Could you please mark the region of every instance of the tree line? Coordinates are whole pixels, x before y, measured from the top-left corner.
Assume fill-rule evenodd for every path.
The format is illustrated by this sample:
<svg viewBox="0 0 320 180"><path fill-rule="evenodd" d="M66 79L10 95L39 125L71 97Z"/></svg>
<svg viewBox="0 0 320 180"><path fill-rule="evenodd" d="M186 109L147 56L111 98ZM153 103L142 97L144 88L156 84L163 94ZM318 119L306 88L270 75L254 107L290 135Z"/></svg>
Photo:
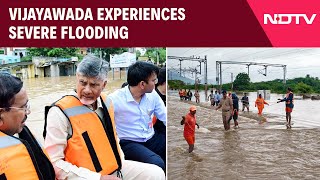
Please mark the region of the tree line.
<svg viewBox="0 0 320 180"><path fill-rule="evenodd" d="M293 89L293 92L300 94L305 94L320 93L320 81L318 77L311 77L309 74L305 77L301 77L287 80L285 85L282 79L276 79L271 81L259 82L250 82L250 79L247 73L239 73L236 77L233 83L222 84L221 88L229 91L244 92L251 92L259 90L271 90L272 93L277 93L282 94L286 92L286 88L289 87ZM169 80L168 83L170 89L194 89L196 88L200 90L205 90L205 85L201 84L196 86L194 85L186 85L183 81L177 80ZM220 89L220 86L214 85L207 85L208 89L211 88Z"/></svg>
<svg viewBox="0 0 320 180"><path fill-rule="evenodd" d="M72 57L78 57L81 61L83 57L84 56L79 53L80 49L78 48L27 48L27 56L23 57L21 57L21 61L31 61L33 56L57 57L69 58ZM122 54L120 53L128 52L128 48L88 48L88 52L89 52L98 56L101 54L102 59L104 59L108 62L110 62L110 54ZM143 56L149 57L153 59L157 59L157 54L159 58L159 63L164 63L166 60L166 48L146 48L146 52ZM136 52L137 60L140 55L141 57L141 52L137 51Z"/></svg>

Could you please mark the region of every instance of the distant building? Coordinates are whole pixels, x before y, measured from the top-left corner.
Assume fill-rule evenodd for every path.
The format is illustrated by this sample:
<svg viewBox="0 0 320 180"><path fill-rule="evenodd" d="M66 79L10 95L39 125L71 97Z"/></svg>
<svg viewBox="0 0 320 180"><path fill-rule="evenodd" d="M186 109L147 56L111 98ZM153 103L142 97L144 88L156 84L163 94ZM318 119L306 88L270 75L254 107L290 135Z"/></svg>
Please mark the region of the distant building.
<svg viewBox="0 0 320 180"><path fill-rule="evenodd" d="M33 75L34 73L34 64L31 62L21 62L20 60L20 56L6 55L0 55L0 71L4 71L14 75L23 79L34 77Z"/></svg>
<svg viewBox="0 0 320 180"><path fill-rule="evenodd" d="M25 47L0 47L0 55L5 55L16 56L23 57L27 55L27 48Z"/></svg>
<svg viewBox="0 0 320 180"><path fill-rule="evenodd" d="M20 56L6 55L2 55L4 54L0 55L0 63L1 65L8 64L16 63L20 62Z"/></svg>

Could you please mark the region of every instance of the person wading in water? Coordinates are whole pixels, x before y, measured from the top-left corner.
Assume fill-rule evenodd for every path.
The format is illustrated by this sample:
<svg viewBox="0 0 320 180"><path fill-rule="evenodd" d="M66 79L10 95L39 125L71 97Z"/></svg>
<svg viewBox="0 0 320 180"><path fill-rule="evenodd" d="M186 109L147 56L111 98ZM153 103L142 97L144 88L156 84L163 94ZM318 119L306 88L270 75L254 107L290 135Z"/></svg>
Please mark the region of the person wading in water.
<svg viewBox="0 0 320 180"><path fill-rule="evenodd" d="M195 138L195 126L197 126L199 130L199 126L196 122L196 115L195 117L196 111L196 106L192 106L190 107L190 111L186 116L182 116L181 126L182 125L184 124L184 137L187 142L189 146L189 153L191 153L192 152L194 148Z"/></svg>

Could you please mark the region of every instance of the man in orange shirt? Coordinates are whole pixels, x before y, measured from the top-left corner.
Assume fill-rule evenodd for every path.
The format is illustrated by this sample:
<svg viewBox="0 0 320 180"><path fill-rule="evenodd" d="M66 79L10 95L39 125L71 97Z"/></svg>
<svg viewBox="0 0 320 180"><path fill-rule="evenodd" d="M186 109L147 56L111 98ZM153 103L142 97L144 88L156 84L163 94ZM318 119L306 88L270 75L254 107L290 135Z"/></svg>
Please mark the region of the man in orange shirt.
<svg viewBox="0 0 320 180"><path fill-rule="evenodd" d="M185 124L184 125L184 137L187 142L189 146L189 153L191 153L192 152L194 148L195 138L195 128L196 124L199 130L199 126L196 122L196 115L195 117L196 111L196 106L192 106L190 107L190 111L186 116L182 116L183 120L182 118L181 125Z"/></svg>
<svg viewBox="0 0 320 180"><path fill-rule="evenodd" d="M259 108L258 109L258 115L260 115L261 117L262 113L262 112L264 108L264 104L270 105L263 99L261 94L259 94L259 95L255 102L255 107Z"/></svg>

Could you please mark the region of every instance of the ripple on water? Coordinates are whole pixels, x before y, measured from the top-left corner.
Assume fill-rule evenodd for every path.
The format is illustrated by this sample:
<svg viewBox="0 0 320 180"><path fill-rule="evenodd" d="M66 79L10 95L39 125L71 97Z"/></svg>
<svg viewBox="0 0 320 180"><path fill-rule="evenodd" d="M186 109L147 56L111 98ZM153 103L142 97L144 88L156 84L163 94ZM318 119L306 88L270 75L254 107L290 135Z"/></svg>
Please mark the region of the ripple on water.
<svg viewBox="0 0 320 180"><path fill-rule="evenodd" d="M179 128L172 130L171 125L177 123L169 120L172 119L180 119L181 114L187 113L189 105L178 100L172 99L168 101L168 122L169 126L168 131L168 179L318 179L320 176L320 146L319 139L320 133L319 129L315 129L297 128L290 130L285 129L284 120L271 119L275 117L267 117L267 122L263 124L259 124L257 120L253 120L245 117L239 117L240 128L229 132L224 132L220 112L213 111L204 107L198 107L197 112L198 123L200 124L200 129L196 129L196 140L194 154L193 156L187 153L188 146L183 137L183 128ZM201 129L206 129L204 134Z"/></svg>

